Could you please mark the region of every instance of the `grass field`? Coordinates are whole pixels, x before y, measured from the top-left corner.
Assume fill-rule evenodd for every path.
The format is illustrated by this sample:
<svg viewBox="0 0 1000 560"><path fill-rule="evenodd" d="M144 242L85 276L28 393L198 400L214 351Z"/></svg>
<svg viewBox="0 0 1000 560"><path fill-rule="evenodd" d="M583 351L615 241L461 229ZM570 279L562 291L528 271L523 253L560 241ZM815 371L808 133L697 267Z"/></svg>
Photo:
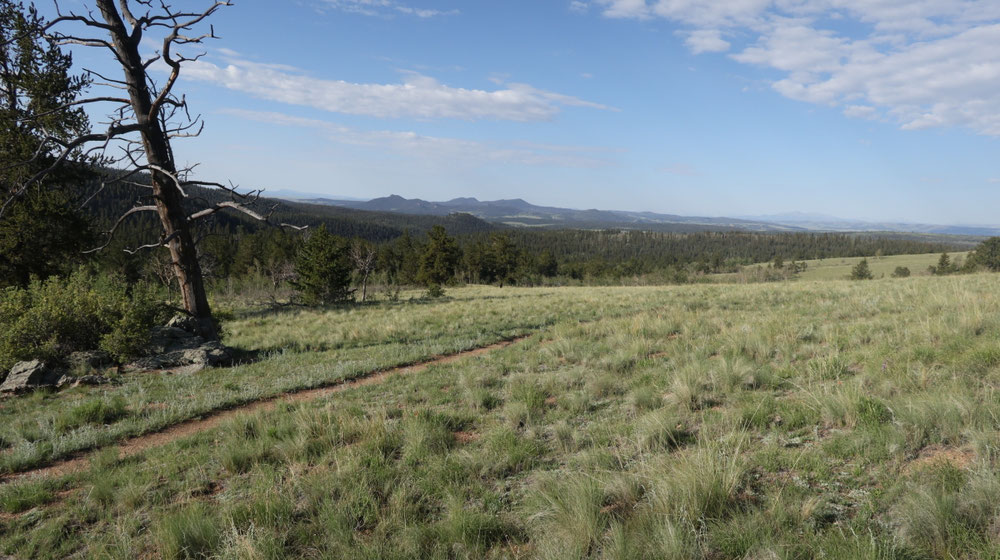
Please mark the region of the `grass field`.
<svg viewBox="0 0 1000 560"><path fill-rule="evenodd" d="M1000 555L1000 275L977 274L950 277L655 288L453 289L447 301L242 316L229 323L229 343L268 352L259 363L189 375L124 376L121 385L2 401L0 412L0 466L11 472L223 406L532 332L536 334L511 346L309 402L280 405L123 460L110 452L95 454L90 470L57 478L33 479L0 485L0 553L20 558L528 558L986 558Z"/></svg>
<svg viewBox="0 0 1000 560"><path fill-rule="evenodd" d="M926 254L897 255L878 257L867 257L869 266L875 278L890 278L897 267L907 267L913 276L929 276L928 267L937 265L941 253ZM799 274L799 278L806 281L817 280L839 280L846 279L854 267L863 257L839 258L818 259L804 261L807 265L806 270ZM949 253L952 262L963 262L967 258L968 252ZM764 264L754 266L768 266Z"/></svg>

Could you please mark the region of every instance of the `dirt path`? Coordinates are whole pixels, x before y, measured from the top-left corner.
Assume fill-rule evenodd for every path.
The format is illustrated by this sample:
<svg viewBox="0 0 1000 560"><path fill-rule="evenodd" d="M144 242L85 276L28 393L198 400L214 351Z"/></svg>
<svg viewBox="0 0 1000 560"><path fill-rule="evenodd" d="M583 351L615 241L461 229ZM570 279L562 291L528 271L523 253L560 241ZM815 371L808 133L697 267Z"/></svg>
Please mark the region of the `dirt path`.
<svg viewBox="0 0 1000 560"><path fill-rule="evenodd" d="M378 384L395 375L419 373L432 365L451 363L463 358L480 355L509 346L530 336L524 336L453 354L434 357L414 364L383 370L377 370L344 382L316 388L299 390L251 402L231 408L209 412L198 418L182 422L159 431L127 439L117 444L119 459L142 453L146 450L165 445L178 439L210 429L237 415L273 409L279 402L300 402L313 400L360 386ZM0 477L0 485L30 477L45 477L66 475L87 469L92 456L106 447L52 463L47 466Z"/></svg>

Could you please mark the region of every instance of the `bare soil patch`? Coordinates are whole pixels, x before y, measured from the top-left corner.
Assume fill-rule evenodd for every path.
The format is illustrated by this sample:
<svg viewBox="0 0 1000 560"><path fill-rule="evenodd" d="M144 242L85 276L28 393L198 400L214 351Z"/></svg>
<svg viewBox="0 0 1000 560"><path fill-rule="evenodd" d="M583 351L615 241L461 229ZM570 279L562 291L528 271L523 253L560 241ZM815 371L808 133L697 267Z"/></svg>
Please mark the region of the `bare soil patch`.
<svg viewBox="0 0 1000 560"><path fill-rule="evenodd" d="M957 469L966 469L974 462L976 455L974 450L968 446L957 447L938 445L934 445L924 448L917 457L907 464L904 468L904 472L909 473L928 467L936 465L948 464Z"/></svg>

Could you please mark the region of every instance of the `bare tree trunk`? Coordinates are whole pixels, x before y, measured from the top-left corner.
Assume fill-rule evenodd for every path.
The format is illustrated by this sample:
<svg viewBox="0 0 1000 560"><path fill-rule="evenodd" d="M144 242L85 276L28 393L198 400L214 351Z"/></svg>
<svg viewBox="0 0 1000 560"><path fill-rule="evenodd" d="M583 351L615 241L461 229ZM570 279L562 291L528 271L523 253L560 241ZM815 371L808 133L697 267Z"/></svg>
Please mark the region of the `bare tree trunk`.
<svg viewBox="0 0 1000 560"><path fill-rule="evenodd" d="M108 26L111 39L123 68L131 104L139 129L147 162L151 169L153 198L163 229L163 238L168 245L185 310L198 320L202 335L210 339L217 339L218 335L210 310L196 247L183 205L184 197L176 181L177 172L167 134L157 117L159 113L151 96L146 79L146 71L139 53L142 28L136 27L129 33L113 0L97 0L97 4Z"/></svg>

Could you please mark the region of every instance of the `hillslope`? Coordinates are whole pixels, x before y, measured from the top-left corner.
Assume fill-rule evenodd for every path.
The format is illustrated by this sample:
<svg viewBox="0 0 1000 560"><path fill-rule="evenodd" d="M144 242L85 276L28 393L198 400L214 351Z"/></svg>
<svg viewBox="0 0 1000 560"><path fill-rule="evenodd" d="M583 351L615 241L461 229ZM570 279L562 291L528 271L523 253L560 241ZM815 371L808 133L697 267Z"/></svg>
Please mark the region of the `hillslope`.
<svg viewBox="0 0 1000 560"><path fill-rule="evenodd" d="M309 199L308 202L373 211L393 212L418 215L446 215L456 212L467 213L488 221L512 226L529 227L593 229L610 228L641 229L651 231L681 232L738 230L753 231L802 231L802 228L729 218L696 217L640 212L597 210L578 210L565 208L538 206L519 199L480 201L475 198L457 198L444 202L430 202L419 199L407 199L396 195L366 201L344 200L334 200L321 198Z"/></svg>

